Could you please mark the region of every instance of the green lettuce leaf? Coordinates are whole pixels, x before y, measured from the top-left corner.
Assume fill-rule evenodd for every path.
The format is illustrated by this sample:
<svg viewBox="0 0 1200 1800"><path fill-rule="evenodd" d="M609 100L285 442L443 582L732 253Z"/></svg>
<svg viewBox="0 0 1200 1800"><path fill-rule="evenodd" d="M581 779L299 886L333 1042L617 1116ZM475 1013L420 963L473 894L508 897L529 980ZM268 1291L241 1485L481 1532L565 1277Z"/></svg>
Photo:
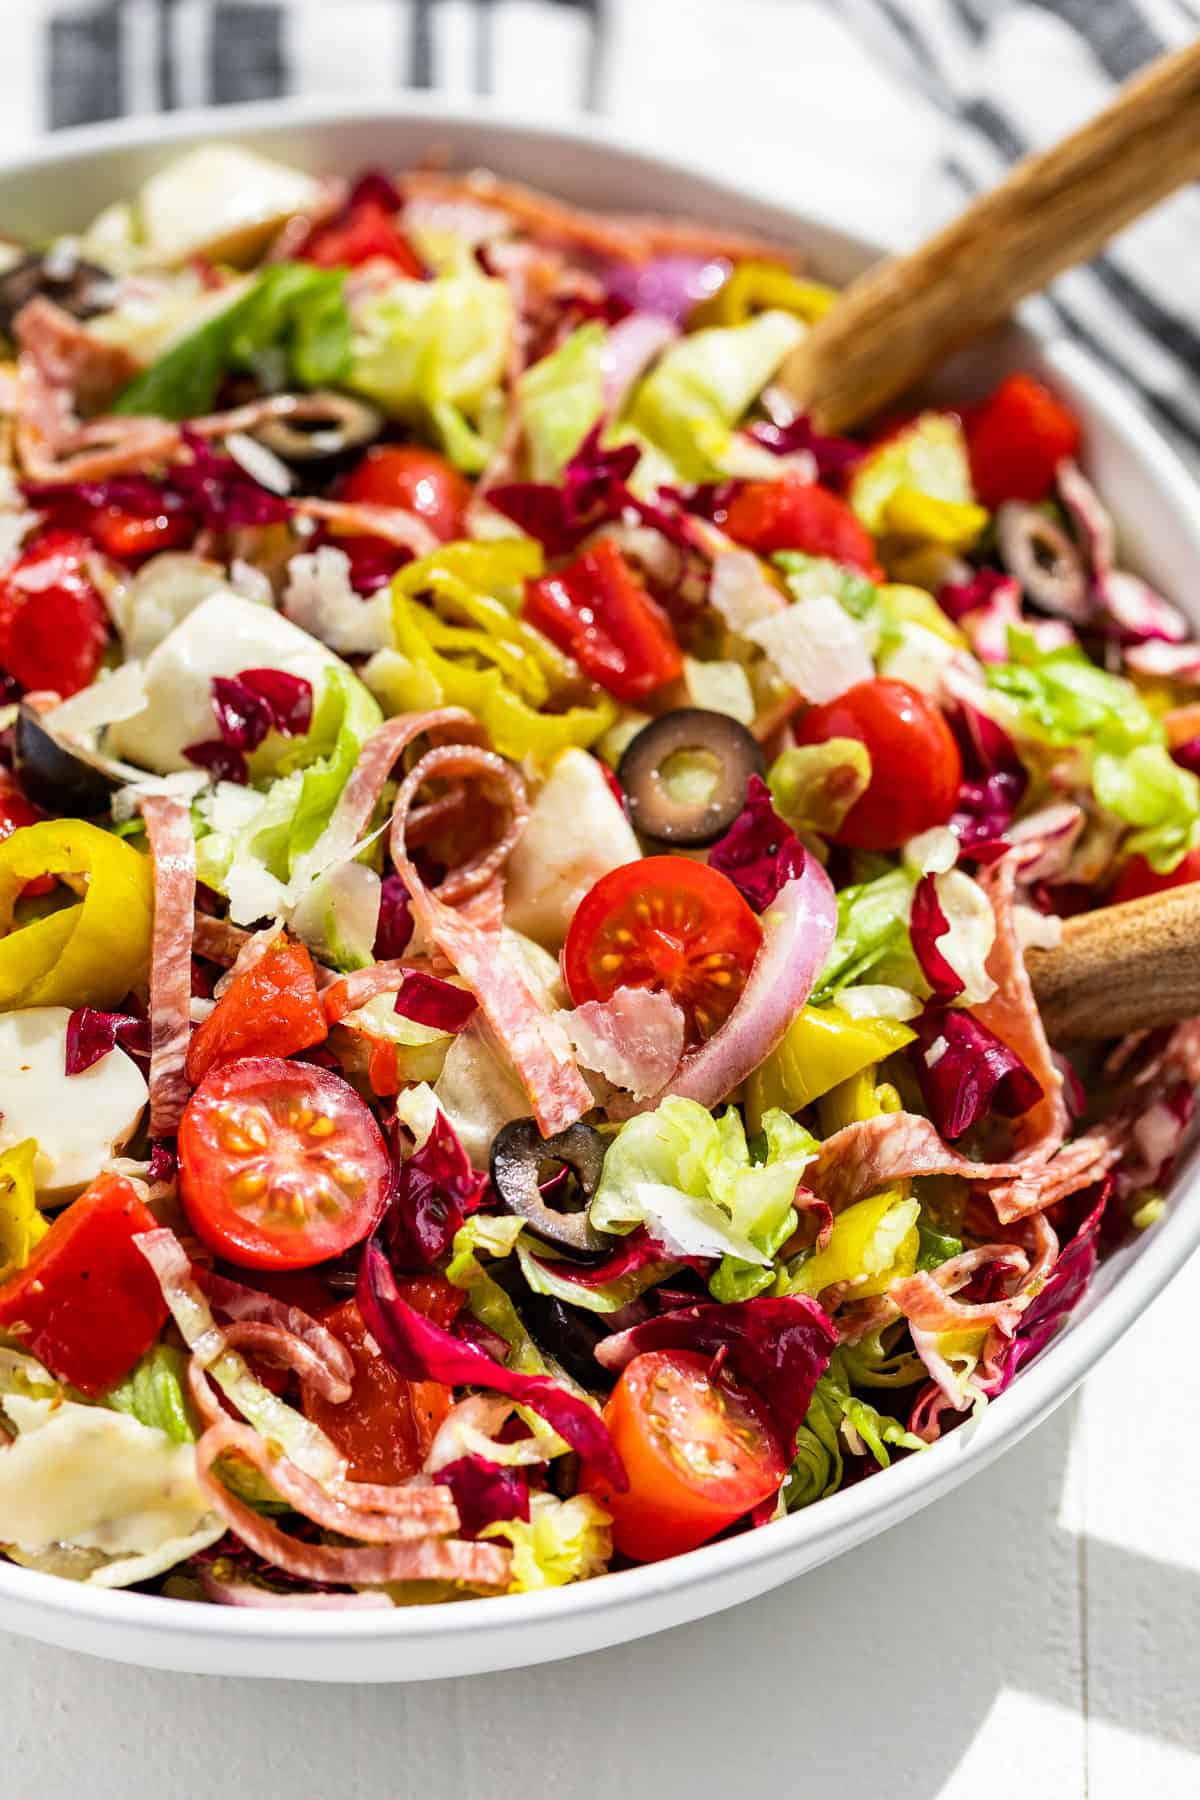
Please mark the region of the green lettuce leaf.
<svg viewBox="0 0 1200 1800"><path fill-rule="evenodd" d="M606 332L599 323L589 322L572 332L557 349L528 368L518 382L518 394L530 459L530 477L536 482L554 482L584 437L600 417L603 409L603 373L602 358Z"/></svg>
<svg viewBox="0 0 1200 1800"><path fill-rule="evenodd" d="M703 482L722 476L734 428L804 334L805 328L792 314L770 310L737 327L705 329L687 335L665 352L636 388L628 408L628 423L636 433L668 456L682 479Z"/></svg>
<svg viewBox="0 0 1200 1800"><path fill-rule="evenodd" d="M277 775L265 788L228 791L228 783L196 802L197 869L201 879L229 897L233 921L247 924L281 911L299 901L324 871L318 843L366 739L383 719L378 703L349 669L336 665L327 672L308 734L293 741L276 767Z"/></svg>
<svg viewBox="0 0 1200 1800"><path fill-rule="evenodd" d="M231 370L253 371L270 387L280 387L291 381L307 388L336 384L346 375L350 360L350 319L344 296L345 271L283 261L270 267L234 303L176 344L141 373L119 395L112 410L124 414L153 414L179 421L211 411L222 379Z"/></svg>
<svg viewBox="0 0 1200 1800"><path fill-rule="evenodd" d="M775 1255L797 1226L793 1200L804 1169L817 1151L816 1140L778 1107L764 1113L760 1159L753 1159L740 1114L731 1106L718 1118L694 1101L669 1096L658 1108L624 1123L611 1141L589 1215L596 1228L625 1233L642 1223L681 1254L722 1257L709 1289L718 1300L747 1298L775 1284Z"/></svg>
<svg viewBox="0 0 1200 1800"><path fill-rule="evenodd" d="M818 1380L805 1422L797 1437L797 1454L784 1487L785 1510L796 1511L837 1490L844 1473L843 1448L870 1453L879 1468L889 1467L893 1449L922 1450L928 1446L895 1418L885 1414L854 1393L843 1350L835 1350L826 1373Z"/></svg>
<svg viewBox="0 0 1200 1800"><path fill-rule="evenodd" d="M564 1501L542 1491L530 1494L530 1519L498 1521L482 1529L480 1537L501 1539L513 1546L509 1592L527 1592L565 1585L603 1573L612 1554L610 1516L590 1495L578 1494Z"/></svg>
<svg viewBox="0 0 1200 1800"><path fill-rule="evenodd" d="M1165 729L1132 682L1098 668L1074 647L1041 653L1027 632L1010 631L1010 663L987 666L988 683L1011 700L1027 741L1049 747L1071 747L1085 759L1096 800L1109 813L1134 829L1121 848L1131 854L1142 854L1156 871L1169 872L1200 840L1200 779L1174 762L1166 746Z"/></svg>
<svg viewBox="0 0 1200 1800"><path fill-rule="evenodd" d="M912 946L909 925L911 902L917 879L916 871L900 866L870 880L848 886L838 893L838 931L810 1000L818 1005L841 989L867 977L918 992L924 991L923 978Z"/></svg>
<svg viewBox="0 0 1200 1800"><path fill-rule="evenodd" d="M352 360L346 384L395 416L433 434L455 466L473 473L484 468L503 415L501 384L507 364L513 324L512 301L507 283L474 269L466 269L428 281L399 280L363 307L353 339Z"/></svg>
<svg viewBox="0 0 1200 1800"><path fill-rule="evenodd" d="M161 1430L176 1443L193 1442L198 1434L185 1386L188 1357L180 1349L159 1342L147 1352L123 1380L104 1395L104 1405L137 1419L141 1424Z"/></svg>

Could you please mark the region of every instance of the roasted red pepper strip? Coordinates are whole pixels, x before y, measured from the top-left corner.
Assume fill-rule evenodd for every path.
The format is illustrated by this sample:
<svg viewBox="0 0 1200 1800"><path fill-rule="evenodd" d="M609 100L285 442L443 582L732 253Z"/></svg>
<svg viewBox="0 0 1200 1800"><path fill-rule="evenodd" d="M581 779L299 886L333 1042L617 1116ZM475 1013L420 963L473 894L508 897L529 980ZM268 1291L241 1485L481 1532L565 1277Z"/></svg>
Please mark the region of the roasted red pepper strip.
<svg viewBox="0 0 1200 1800"><path fill-rule="evenodd" d="M301 252L302 259L326 268L343 265L356 266L373 258L382 258L393 264L401 274L418 279L423 277L424 271L410 244L381 200L368 196L354 202L345 216L316 229Z"/></svg>
<svg viewBox="0 0 1200 1800"><path fill-rule="evenodd" d="M212 1011L191 1036L185 1069L190 1084L198 1085L213 1067L246 1056L289 1056L324 1041L328 1027L316 986L312 960L306 948L281 933L249 968L234 977Z"/></svg>
<svg viewBox="0 0 1200 1800"><path fill-rule="evenodd" d="M737 542L763 555L785 550L795 550L860 568L871 580L883 580L872 537L844 499L815 483L802 481L789 475L778 481L748 481L740 484L724 510L716 515L716 522Z"/></svg>
<svg viewBox="0 0 1200 1800"><path fill-rule="evenodd" d="M70 530L51 529L34 539L0 581L0 667L27 690L52 690L65 698L92 683L98 671L108 640L108 614L87 568L91 546L86 538Z"/></svg>
<svg viewBox="0 0 1200 1800"><path fill-rule="evenodd" d="M156 1276L133 1242L137 1234L156 1229L157 1222L127 1179L104 1173L56 1219L24 1268L0 1287L0 1325L57 1377L90 1397L98 1396L124 1377L155 1340L168 1314Z"/></svg>
<svg viewBox="0 0 1200 1800"><path fill-rule="evenodd" d="M1047 388L1025 373L1009 376L965 423L973 485L980 501L991 508L1011 499L1038 502L1047 496L1053 487L1056 468L1063 459L1076 455L1082 435L1078 421Z"/></svg>
<svg viewBox="0 0 1200 1800"><path fill-rule="evenodd" d="M587 675L621 702L634 703L682 674L683 658L668 622L629 567L616 543L604 538L561 571L526 583L524 616L559 647L574 657Z"/></svg>

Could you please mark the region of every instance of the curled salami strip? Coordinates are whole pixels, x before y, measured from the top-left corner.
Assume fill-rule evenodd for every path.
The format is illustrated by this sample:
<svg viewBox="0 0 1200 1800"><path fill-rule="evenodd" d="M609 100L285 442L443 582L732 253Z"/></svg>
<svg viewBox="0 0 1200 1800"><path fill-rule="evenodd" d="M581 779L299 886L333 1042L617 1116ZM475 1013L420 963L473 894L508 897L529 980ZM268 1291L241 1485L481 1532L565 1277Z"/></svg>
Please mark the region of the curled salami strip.
<svg viewBox="0 0 1200 1800"><path fill-rule="evenodd" d="M341 1340L303 1310L208 1269L193 1266L192 1277L218 1311L237 1324L261 1324L285 1331L300 1342L324 1363L331 1376L348 1390L354 1378L354 1361ZM227 1342L232 1340L227 1326L225 1332Z"/></svg>
<svg viewBox="0 0 1200 1800"><path fill-rule="evenodd" d="M417 556L427 555L438 548L440 541L418 516L399 508L319 498L302 498L294 502L294 512L332 525L342 532L370 535L397 547L410 550Z"/></svg>
<svg viewBox="0 0 1200 1800"><path fill-rule="evenodd" d="M151 1048L149 1078L151 1136L162 1137L175 1134L190 1092L184 1069L190 1033L191 957L194 927L195 845L189 810L181 801L164 794L143 795L140 801L153 863L154 907L150 981Z"/></svg>
<svg viewBox="0 0 1200 1800"><path fill-rule="evenodd" d="M990 1000L972 1009L974 1016L1018 1056L1041 1089L1041 1099L1015 1122L1016 1160L1046 1160L1062 1144L1069 1122L1063 1091L1063 1081L1046 1036L1014 924L1014 895L1018 873L1029 859L1032 846L1024 845L981 872L977 879L992 905L996 924L995 940L987 961L987 972L997 986Z"/></svg>
<svg viewBox="0 0 1200 1800"><path fill-rule="evenodd" d="M264 1440L254 1431L228 1418L209 1427L196 1445L197 1475L214 1511L251 1551L300 1579L347 1585L373 1585L402 1580L447 1580L500 1588L508 1581L510 1552L492 1544L469 1543L435 1534L456 1529L459 1521L447 1488L413 1487L414 1516L407 1520L379 1517L374 1520L329 1500L320 1489L284 1458L273 1457ZM218 1459L232 1450L256 1467L294 1510L343 1535L365 1536L364 1524L371 1523L375 1542L347 1547L299 1542L227 1490L213 1469ZM331 1523L335 1514L344 1522Z"/></svg>

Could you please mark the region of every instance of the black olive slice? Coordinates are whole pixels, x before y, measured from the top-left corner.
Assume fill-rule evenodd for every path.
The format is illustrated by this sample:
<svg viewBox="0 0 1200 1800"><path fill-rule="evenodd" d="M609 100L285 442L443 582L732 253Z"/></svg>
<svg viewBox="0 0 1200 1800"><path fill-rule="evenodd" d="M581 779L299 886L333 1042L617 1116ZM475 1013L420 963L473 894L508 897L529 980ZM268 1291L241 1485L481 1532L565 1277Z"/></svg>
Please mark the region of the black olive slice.
<svg viewBox="0 0 1200 1800"><path fill-rule="evenodd" d="M541 1238L563 1248L591 1255L603 1254L609 1246L607 1237L590 1227L585 1210L563 1213L548 1205L540 1190L541 1171L548 1162L567 1164L587 1200L595 1192L603 1165L606 1144L598 1132L579 1122L553 1137L544 1140L534 1118L521 1118L504 1125L491 1145L490 1176L504 1207L527 1220Z"/></svg>
<svg viewBox="0 0 1200 1800"><path fill-rule="evenodd" d="M23 702L18 709L14 735L14 765L23 789L34 803L58 815L94 817L107 810L113 793L121 783L82 752L66 747L49 732L34 708Z"/></svg>
<svg viewBox="0 0 1200 1800"><path fill-rule="evenodd" d="M0 332L11 337L14 318L28 302L40 295L49 299L76 318L82 320L111 308L115 283L108 271L79 257L67 244L44 252L29 252L0 274Z"/></svg>
<svg viewBox="0 0 1200 1800"><path fill-rule="evenodd" d="M618 778L625 793L631 821L640 835L660 843L685 847L701 847L711 844L729 828L744 808L749 777L766 772L763 753L751 733L729 715L700 708L681 708L662 715L643 728L628 744L619 764Z"/></svg>
<svg viewBox="0 0 1200 1800"><path fill-rule="evenodd" d="M327 390L318 390L298 398L295 408L287 414L263 420L250 435L286 462L310 464L334 459L365 448L379 436L383 428L383 416L373 407L351 397Z"/></svg>
<svg viewBox="0 0 1200 1800"><path fill-rule="evenodd" d="M1087 577L1078 551L1065 532L1051 518L1034 506L1013 501L1002 504L996 515L997 546L1006 568L1019 583L1027 599L1042 611L1084 624L1089 614Z"/></svg>

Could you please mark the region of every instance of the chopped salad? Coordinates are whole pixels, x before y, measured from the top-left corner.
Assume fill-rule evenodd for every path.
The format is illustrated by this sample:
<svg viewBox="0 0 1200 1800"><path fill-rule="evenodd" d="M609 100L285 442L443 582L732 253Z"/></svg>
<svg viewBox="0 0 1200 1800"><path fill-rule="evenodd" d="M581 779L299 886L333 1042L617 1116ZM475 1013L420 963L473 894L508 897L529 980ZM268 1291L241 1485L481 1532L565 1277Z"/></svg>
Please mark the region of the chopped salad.
<svg viewBox="0 0 1200 1800"><path fill-rule="evenodd" d="M1177 608L1125 568L1070 408L1026 372L956 409L917 406L852 438L826 436L787 399L786 360L835 297L775 245L681 221L584 212L494 177L421 170L326 181L220 143L185 154L74 237L0 248L0 1548L18 1564L95 1585L254 1607L382 1607L556 1587L762 1527L912 1455L997 1397L1065 1321L1108 1246L1154 1223L1200 1078L1197 1025L1087 1049L1047 1041L1024 960L1073 913L1200 875L1200 648Z"/></svg>

